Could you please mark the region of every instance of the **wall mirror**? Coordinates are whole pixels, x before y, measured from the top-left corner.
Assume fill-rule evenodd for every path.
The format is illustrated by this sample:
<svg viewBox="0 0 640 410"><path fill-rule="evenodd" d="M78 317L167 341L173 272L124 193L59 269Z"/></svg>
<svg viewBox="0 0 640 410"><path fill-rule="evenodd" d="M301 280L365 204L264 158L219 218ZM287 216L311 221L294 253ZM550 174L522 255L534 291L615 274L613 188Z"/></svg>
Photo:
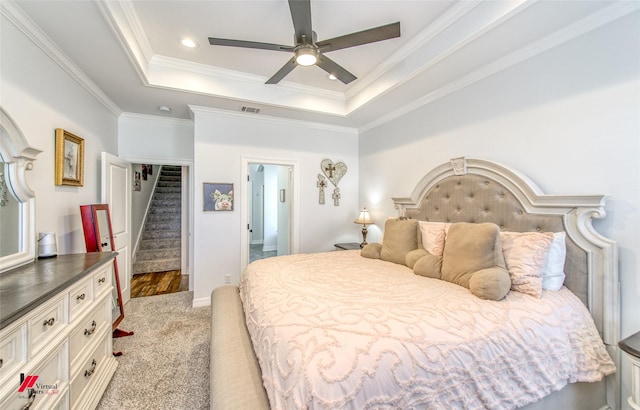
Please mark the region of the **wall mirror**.
<svg viewBox="0 0 640 410"><path fill-rule="evenodd" d="M0 106L0 227L0 273L31 262L35 259L36 240L35 235L35 194L27 185L25 172L32 169L35 158L41 151L31 147L23 134L13 119Z"/></svg>
<svg viewBox="0 0 640 410"><path fill-rule="evenodd" d="M111 217L108 204L80 205L86 248L87 252L110 252L114 249L114 239L112 233ZM118 330L117 326L124 318L124 309L118 268L117 257L114 260L114 275L113 280L114 288L112 294L112 315L113 319L112 330L119 333L127 333Z"/></svg>

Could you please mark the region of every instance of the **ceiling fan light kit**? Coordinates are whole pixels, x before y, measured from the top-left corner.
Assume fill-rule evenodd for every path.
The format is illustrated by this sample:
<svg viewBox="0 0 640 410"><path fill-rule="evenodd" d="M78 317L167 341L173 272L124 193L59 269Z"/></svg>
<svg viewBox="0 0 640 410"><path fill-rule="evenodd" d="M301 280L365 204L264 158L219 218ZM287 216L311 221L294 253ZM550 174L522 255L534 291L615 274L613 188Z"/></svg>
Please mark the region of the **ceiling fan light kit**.
<svg viewBox="0 0 640 410"><path fill-rule="evenodd" d="M295 33L295 46L290 46L267 43L209 37L209 43L213 45L239 47L289 52L294 51L294 56L276 73L265 84L276 84L294 69L297 65L306 66L317 65L329 74L339 79L342 83L347 84L356 79L357 77L323 54L328 52L390 39L400 37L400 23L398 22L318 42L316 40L316 34L312 29L310 0L288 0Z"/></svg>
<svg viewBox="0 0 640 410"><path fill-rule="evenodd" d="M294 52L296 61L297 64L303 66L311 66L316 64L318 52L316 47L312 45L301 45L297 46Z"/></svg>

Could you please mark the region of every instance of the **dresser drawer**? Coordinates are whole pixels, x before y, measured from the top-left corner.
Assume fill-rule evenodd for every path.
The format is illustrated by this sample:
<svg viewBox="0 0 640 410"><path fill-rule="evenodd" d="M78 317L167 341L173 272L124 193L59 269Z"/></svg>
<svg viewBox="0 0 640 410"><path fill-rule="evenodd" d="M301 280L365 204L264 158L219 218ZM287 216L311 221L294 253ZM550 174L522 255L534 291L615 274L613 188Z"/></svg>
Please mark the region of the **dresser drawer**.
<svg viewBox="0 0 640 410"><path fill-rule="evenodd" d="M81 364L75 375L72 375L72 380L70 390L70 402L71 408L79 408L82 401L84 401L83 394L85 390L94 380L98 381L106 369L108 363L107 358L110 358L113 353L110 349L110 335L107 336L102 332L100 342L86 359Z"/></svg>
<svg viewBox="0 0 640 410"><path fill-rule="evenodd" d="M3 410L38 409L45 409L56 408L60 402L61 395L64 395L68 386L66 362L67 362L66 342L57 347L54 352L43 361L43 364L28 374L24 374L24 381L21 382L17 374L15 380L10 380L10 385L13 386L12 391L0 406Z"/></svg>
<svg viewBox="0 0 640 410"><path fill-rule="evenodd" d="M27 346L27 325L24 323L17 327L11 327L3 330L0 334L0 386L6 384L9 378L18 376L18 370L26 364Z"/></svg>
<svg viewBox="0 0 640 410"><path fill-rule="evenodd" d="M72 322L84 308L90 305L93 299L93 277L90 277L83 280L77 285L73 287L69 293L70 316L69 321Z"/></svg>
<svg viewBox="0 0 640 410"><path fill-rule="evenodd" d="M85 348L100 336L104 334L106 328L110 327L110 323L107 319L107 313L110 308L110 299L104 299L89 315L76 325L70 336L69 342L70 344L69 355L70 353L71 373L74 374L77 370L77 366L81 364L79 361L86 355L81 354Z"/></svg>
<svg viewBox="0 0 640 410"><path fill-rule="evenodd" d="M30 355L32 357L44 347L58 334L64 329L67 323L67 318L65 312L65 296L59 296L46 304L36 312L28 322L31 352Z"/></svg>
<svg viewBox="0 0 640 410"><path fill-rule="evenodd" d="M113 264L111 263L97 271L93 276L94 282L94 297L98 298L105 292L111 292L111 287L113 275Z"/></svg>

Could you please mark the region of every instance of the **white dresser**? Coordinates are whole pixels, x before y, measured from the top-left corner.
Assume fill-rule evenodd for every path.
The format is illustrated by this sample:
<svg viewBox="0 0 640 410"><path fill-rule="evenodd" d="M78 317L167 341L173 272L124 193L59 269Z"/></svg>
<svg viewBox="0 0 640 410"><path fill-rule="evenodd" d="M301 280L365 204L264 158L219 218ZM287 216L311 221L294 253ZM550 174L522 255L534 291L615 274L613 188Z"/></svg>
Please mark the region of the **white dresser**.
<svg viewBox="0 0 640 410"><path fill-rule="evenodd" d="M4 410L25 409L95 409L117 367L112 348L112 315L113 261L116 253L89 253L74 255L63 255L47 260L41 260L5 273L0 278L0 408Z"/></svg>

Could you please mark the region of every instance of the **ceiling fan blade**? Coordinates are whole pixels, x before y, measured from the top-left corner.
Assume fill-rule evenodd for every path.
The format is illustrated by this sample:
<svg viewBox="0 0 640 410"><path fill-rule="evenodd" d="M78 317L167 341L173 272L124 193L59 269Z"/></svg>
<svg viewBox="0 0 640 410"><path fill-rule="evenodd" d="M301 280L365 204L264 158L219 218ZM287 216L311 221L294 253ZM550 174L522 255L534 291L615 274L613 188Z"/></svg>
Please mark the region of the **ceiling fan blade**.
<svg viewBox="0 0 640 410"><path fill-rule="evenodd" d="M313 37L311 15L310 0L289 0L289 5L294 27L296 43L301 43L303 34L305 36L308 42L313 42Z"/></svg>
<svg viewBox="0 0 640 410"><path fill-rule="evenodd" d="M264 84L276 84L280 81L295 68L297 64L294 56L277 72Z"/></svg>
<svg viewBox="0 0 640 410"><path fill-rule="evenodd" d="M335 75L339 80L345 84L347 84L356 79L357 77L352 74L329 58L319 53L318 58L316 65L326 71L327 73Z"/></svg>
<svg viewBox="0 0 640 410"><path fill-rule="evenodd" d="M400 37L400 23L398 22L346 35L318 42L316 44L322 52L327 52L385 40L393 38Z"/></svg>
<svg viewBox="0 0 640 410"><path fill-rule="evenodd" d="M209 41L210 45L226 46L268 50L283 51L291 52L294 48L293 46L279 45L277 44L248 41L227 39L209 37Z"/></svg>

